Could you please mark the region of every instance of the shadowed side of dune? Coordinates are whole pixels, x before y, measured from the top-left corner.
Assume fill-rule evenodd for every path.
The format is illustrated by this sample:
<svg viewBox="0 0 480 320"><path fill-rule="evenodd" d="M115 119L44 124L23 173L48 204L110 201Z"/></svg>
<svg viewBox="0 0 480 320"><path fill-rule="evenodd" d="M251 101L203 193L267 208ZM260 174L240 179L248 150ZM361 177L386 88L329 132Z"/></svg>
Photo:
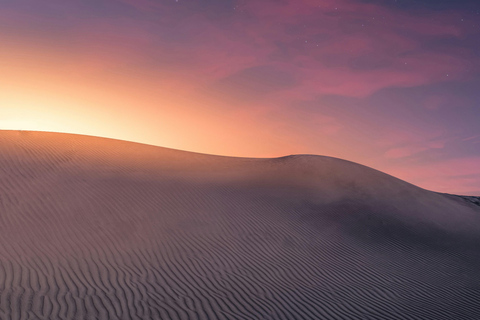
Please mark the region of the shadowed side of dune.
<svg viewBox="0 0 480 320"><path fill-rule="evenodd" d="M0 131L0 318L7 319L477 319L480 312L480 252L478 248L480 229L480 207L461 198L427 191L372 169L343 160L316 156L292 156L274 159L253 159L210 156L101 138L51 133Z"/></svg>

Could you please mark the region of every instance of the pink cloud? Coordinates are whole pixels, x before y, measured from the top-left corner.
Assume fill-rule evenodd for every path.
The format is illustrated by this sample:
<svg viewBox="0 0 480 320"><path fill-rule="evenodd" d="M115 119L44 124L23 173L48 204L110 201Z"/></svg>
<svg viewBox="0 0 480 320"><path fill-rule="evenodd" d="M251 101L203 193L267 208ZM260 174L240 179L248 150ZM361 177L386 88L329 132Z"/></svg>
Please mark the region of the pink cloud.
<svg viewBox="0 0 480 320"><path fill-rule="evenodd" d="M246 0L223 15L213 16L203 9L208 3L200 5L194 1L171 2L143 0L123 0L138 10L137 15L124 15L83 19L73 16L57 16L58 21L67 23L68 28L55 28L57 20L39 15L0 11L0 19L4 30L9 30L20 42L22 38L55 51L71 54L70 65L72 73L105 73L127 77L133 81L148 83L160 91L168 91L205 108L206 112L218 112L220 105L241 119L259 123L267 129L288 126L289 134L299 138L291 145L303 143L311 137L312 145L318 146L319 137L332 139L330 146L334 150L337 141L350 141L349 149L356 148L369 151L386 163L401 162L406 158L431 149L442 149L446 141L438 140L444 133L441 125L429 124L422 128L406 125L392 119L392 123L384 123L377 114L369 114L354 120L352 114L334 118L321 110L302 114L290 106L296 101L314 101L320 95L330 94L361 98L366 97L384 88L421 86L438 82L467 79L471 73L478 70L480 59L467 48L429 49L424 40L460 39L470 32L461 23L457 12L431 12L429 18L358 1L342 0L308 0L262 1ZM292 76L291 84L278 90L233 103L222 95L216 96L214 90L207 90L222 80L250 68L267 65ZM433 167L414 165L393 169L387 166L386 171L395 173L429 187L452 182L459 166L467 175L474 160L461 160L466 163L437 164ZM421 106L435 112L447 99L439 94L419 102ZM234 98L237 89L241 94L246 90L240 86L231 90ZM350 146L365 137L372 139ZM5 39L6 31L0 31L1 40ZM328 149L315 149L322 153ZM62 41L50 41L57 38Z"/></svg>
<svg viewBox="0 0 480 320"><path fill-rule="evenodd" d="M457 13L434 13L427 19L392 10L381 6L346 0L332 1L294 0L284 1L244 1L228 14L228 22L208 17L192 3L167 3L145 0L139 1L123 0L143 12L157 12L162 17L156 20L148 19L144 21L126 17L91 19L86 23L80 20L74 23L75 27L64 32L75 32L78 43L72 43L78 54L85 54L84 66L91 62L92 69L99 68L102 62L121 66L149 62L143 67L149 71L167 73L193 87L216 81L247 68L264 64L274 65L294 73L301 84L295 88L285 89L283 99L309 99L320 94L334 94L364 97L385 87L400 86L415 86L464 77L472 64L468 52L456 51L452 53L424 51L420 36L461 36L466 32L457 22ZM354 60L362 57L374 61L385 61L385 65L380 68L353 69L350 65ZM427 107L434 107L435 103L427 103Z"/></svg>
<svg viewBox="0 0 480 320"><path fill-rule="evenodd" d="M348 1L328 1L320 3L312 1L260 2L248 1L240 8L248 14L248 19L243 19L241 14L232 17L232 21L226 29L218 29L214 24L209 29L208 36L211 41L204 41L205 45L198 48L198 56L204 63L197 72L220 77L254 65L273 64L289 69L296 74L302 85L284 92L285 97L291 99L305 99L320 94L334 94L364 97L382 88L396 86L417 86L435 82L463 78L471 66L471 62L460 52L449 54L438 52L428 52L423 49L419 35L438 36L460 36L464 31L452 22L452 18L447 14L438 14L434 19L426 21L422 17L408 16L379 6L362 4ZM389 61L385 67L371 70L353 70L348 66L351 60L362 55ZM318 34L327 35L325 40L316 40ZM236 53L242 53L240 61L236 60ZM212 43L216 43L216 50L212 52ZM329 59L336 62L328 64ZM372 17L380 18L373 21Z"/></svg>
<svg viewBox="0 0 480 320"><path fill-rule="evenodd" d="M466 141L477 140L479 141L474 141L474 143L479 143L480 141L480 135L476 135L472 136L462 139L462 141Z"/></svg>
<svg viewBox="0 0 480 320"><path fill-rule="evenodd" d="M416 142L410 145L399 147L395 147L388 150L384 153L384 156L389 159L395 159L407 157L418 154L423 151L434 149L443 149L445 145L446 141L436 140L438 141L422 141Z"/></svg>
<svg viewBox="0 0 480 320"><path fill-rule="evenodd" d="M452 159L431 163L411 163L384 168L389 173L399 178L410 182L428 190L451 193L470 193L475 190L480 190L480 184L478 180L480 176L480 157L467 157L465 158Z"/></svg>
<svg viewBox="0 0 480 320"><path fill-rule="evenodd" d="M410 156L426 150L428 150L428 148L419 146L409 146L405 147L393 148L385 152L384 156L387 158L391 159L402 158Z"/></svg>

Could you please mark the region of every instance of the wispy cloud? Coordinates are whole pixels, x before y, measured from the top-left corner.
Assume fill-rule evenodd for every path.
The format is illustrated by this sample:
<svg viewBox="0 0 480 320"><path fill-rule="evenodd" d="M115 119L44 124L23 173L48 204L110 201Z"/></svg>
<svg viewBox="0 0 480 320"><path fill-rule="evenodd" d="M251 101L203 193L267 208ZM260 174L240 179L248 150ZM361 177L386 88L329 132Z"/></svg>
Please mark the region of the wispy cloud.
<svg viewBox="0 0 480 320"><path fill-rule="evenodd" d="M25 0L0 3L0 37L5 67L12 59L25 60L24 66L41 65L43 57L50 56L51 64L69 77L84 75L86 79L124 79L131 86L141 88L143 93L151 95L149 107L134 106L139 112L161 114L168 105L212 118L207 131L216 133L235 126L240 131L239 118L262 137L258 140L276 152L305 152L340 156L398 173L404 178L417 183L429 183L420 175L413 174L428 164L455 166L457 161L474 162L477 156L480 116L478 112L480 60L480 35L476 12L464 9L470 6L441 2L429 6L435 9L426 11L426 2L407 0L397 3L373 0L314 0L170 1L138 0L69 2L54 0L43 3ZM166 100L155 100L158 96L169 96ZM474 168L468 164L469 170L475 175ZM211 133L207 139L221 135ZM196 136L189 136L193 142L198 140ZM256 152L262 145L257 143Z"/></svg>

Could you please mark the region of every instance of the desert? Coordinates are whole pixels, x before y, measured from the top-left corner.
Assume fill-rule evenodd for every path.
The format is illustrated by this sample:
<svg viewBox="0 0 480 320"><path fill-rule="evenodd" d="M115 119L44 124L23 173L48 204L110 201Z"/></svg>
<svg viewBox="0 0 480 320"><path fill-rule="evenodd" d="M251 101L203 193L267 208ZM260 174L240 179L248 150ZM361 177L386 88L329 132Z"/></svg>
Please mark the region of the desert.
<svg viewBox="0 0 480 320"><path fill-rule="evenodd" d="M310 155L295 155L278 158L233 158L193 153L123 141L70 134L21 131L0 131L0 319L477 319L480 312L480 210L477 198L435 193L418 187L368 167L340 159Z"/></svg>

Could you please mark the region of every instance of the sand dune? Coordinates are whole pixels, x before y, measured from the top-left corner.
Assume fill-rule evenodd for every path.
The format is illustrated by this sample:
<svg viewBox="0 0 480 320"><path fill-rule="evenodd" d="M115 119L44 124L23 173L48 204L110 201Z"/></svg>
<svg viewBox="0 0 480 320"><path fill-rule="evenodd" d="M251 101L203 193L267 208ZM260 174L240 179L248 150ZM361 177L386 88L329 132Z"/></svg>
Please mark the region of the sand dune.
<svg viewBox="0 0 480 320"><path fill-rule="evenodd" d="M480 319L480 206L473 199L430 192L367 167L339 159L305 155L268 159L233 158L205 155L101 138L53 133L0 131L0 319L436 319Z"/></svg>

